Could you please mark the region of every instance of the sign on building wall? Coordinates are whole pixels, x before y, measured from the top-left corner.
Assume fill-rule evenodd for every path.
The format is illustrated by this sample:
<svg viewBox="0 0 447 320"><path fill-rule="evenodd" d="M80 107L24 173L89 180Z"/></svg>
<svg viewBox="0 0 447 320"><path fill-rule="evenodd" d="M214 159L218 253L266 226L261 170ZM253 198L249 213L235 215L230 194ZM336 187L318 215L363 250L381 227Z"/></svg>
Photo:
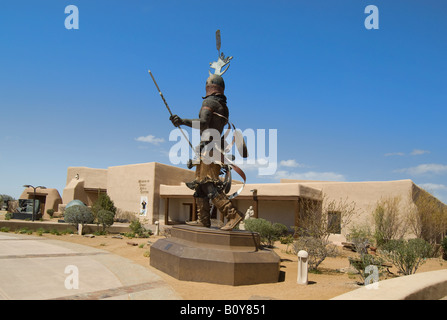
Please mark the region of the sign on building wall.
<svg viewBox="0 0 447 320"><path fill-rule="evenodd" d="M140 203L140 216L146 216L147 212L148 203L148 199L147 196L141 196Z"/></svg>
<svg viewBox="0 0 447 320"><path fill-rule="evenodd" d="M148 201L148 197L144 194L148 194L149 193L149 189L148 182L149 184L150 180L138 180L139 187L141 196L140 199L140 216L145 216L147 215Z"/></svg>
<svg viewBox="0 0 447 320"><path fill-rule="evenodd" d="M148 194L149 192L149 188L148 186L149 180L138 180L140 192L140 194Z"/></svg>

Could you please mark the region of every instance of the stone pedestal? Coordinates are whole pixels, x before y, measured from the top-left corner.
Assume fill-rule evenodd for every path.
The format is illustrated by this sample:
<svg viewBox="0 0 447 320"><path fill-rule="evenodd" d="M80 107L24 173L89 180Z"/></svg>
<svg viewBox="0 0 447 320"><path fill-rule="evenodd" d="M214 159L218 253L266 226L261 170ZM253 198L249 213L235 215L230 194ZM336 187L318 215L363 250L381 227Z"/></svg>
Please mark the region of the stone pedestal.
<svg viewBox="0 0 447 320"><path fill-rule="evenodd" d="M232 285L234 286L278 282L280 263L280 257L271 250L261 249L259 235L248 231L223 231L219 229L178 225L171 228L171 237L159 240L151 246L150 265L180 280Z"/></svg>

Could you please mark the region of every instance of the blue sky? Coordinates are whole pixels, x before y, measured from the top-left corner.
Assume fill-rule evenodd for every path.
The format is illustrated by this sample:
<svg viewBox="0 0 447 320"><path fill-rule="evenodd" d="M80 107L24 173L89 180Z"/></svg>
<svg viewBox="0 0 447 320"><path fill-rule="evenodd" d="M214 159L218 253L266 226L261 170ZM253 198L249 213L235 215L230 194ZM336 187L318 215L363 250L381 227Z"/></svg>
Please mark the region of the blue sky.
<svg viewBox="0 0 447 320"><path fill-rule="evenodd" d="M209 63L216 60L215 31L221 29L223 53L234 56L228 72L224 75L231 120L239 129L277 129L277 171L273 175L259 176L253 168L247 167L248 182L278 182L282 178L365 181L411 179L447 203L446 77L447 73L447 4L442 1L379 0L251 1L131 1L19 0L2 4L0 8L0 193L20 197L23 184L43 185L63 191L68 166L83 166L95 168L156 161L169 164L168 152L175 142L168 141L172 127L168 114L146 70L151 69L173 112L190 119L197 115L201 104ZM373 4L379 9L379 30L367 30L364 25L366 6ZM79 30L66 30L64 23L68 4L79 8Z"/></svg>

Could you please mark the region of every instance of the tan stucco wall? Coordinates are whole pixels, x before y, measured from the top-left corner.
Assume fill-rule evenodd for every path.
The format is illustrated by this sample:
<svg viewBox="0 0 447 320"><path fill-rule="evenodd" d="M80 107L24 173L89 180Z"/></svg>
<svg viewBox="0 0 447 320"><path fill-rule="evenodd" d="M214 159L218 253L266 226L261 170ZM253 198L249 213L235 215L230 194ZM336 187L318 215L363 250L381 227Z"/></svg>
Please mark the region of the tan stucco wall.
<svg viewBox="0 0 447 320"><path fill-rule="evenodd" d="M153 214L153 208L154 200L153 196L154 184L154 173L155 163L144 163L142 164L138 164L121 166L109 167L108 172L107 192L111 199L113 200L116 207L124 211L132 212L139 215L141 206L141 197L144 196L148 199L146 218L151 218Z"/></svg>
<svg viewBox="0 0 447 320"><path fill-rule="evenodd" d="M163 224L164 220L164 204L160 204L160 185L180 185L187 182L194 180L195 170L190 170L171 166L159 163L155 163L155 175L153 199L154 206L153 209L152 222L158 221ZM188 189L188 194L193 194L192 190Z"/></svg>
<svg viewBox="0 0 447 320"><path fill-rule="evenodd" d="M394 197L401 197L401 204L409 202L411 193L414 183L410 180L384 181L358 182L309 182L301 180L294 180L282 179L281 182L290 182L294 181L310 187L321 189L323 194L327 196L330 199L338 200L341 199L348 199L348 201L354 201L361 217L371 213L377 203L381 198Z"/></svg>
<svg viewBox="0 0 447 320"><path fill-rule="evenodd" d="M67 170L67 177L66 184L68 185L72 179L76 179L78 174L79 179L84 180L84 188L101 189L107 189L107 177L108 169L101 169L82 167L69 167Z"/></svg>
<svg viewBox="0 0 447 320"><path fill-rule="evenodd" d="M80 200L85 203L87 203L87 196L84 191L84 179L77 179L73 178L66 186L63 191L63 197L62 195L63 203L64 205L68 204L71 200Z"/></svg>
<svg viewBox="0 0 447 320"><path fill-rule="evenodd" d="M342 230L342 236L335 235L330 239L336 242L345 241L345 237L348 232L350 227L361 224L372 224L372 214L378 202L382 199L397 197L401 200L400 205L403 210L412 204L411 196L413 188L418 188L411 180L383 181L355 182L324 182L300 180L282 179L281 183L289 183L294 182L315 188L321 189L323 194L327 198L324 200L345 200L348 202L355 202L357 211L357 215L352 220L351 224ZM402 209L402 214L405 213Z"/></svg>
<svg viewBox="0 0 447 320"><path fill-rule="evenodd" d="M160 212L160 205L159 196L160 184L179 185L183 182L187 182L194 179L194 171L153 162L140 164L111 167L108 168L108 174L107 191L109 195L114 202L116 207L122 210L139 213L141 208L141 196L147 196L148 201L146 218L152 223L156 221L164 219L164 212Z"/></svg>

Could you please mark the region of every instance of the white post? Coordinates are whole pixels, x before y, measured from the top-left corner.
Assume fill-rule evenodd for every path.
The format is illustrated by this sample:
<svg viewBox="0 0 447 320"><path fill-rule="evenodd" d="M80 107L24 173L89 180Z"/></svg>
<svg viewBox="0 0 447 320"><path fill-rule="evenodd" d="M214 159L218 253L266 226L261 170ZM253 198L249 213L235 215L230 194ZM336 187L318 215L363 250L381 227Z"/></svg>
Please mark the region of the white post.
<svg viewBox="0 0 447 320"><path fill-rule="evenodd" d="M82 235L83 229L83 228L82 224L78 224L78 235Z"/></svg>
<svg viewBox="0 0 447 320"><path fill-rule="evenodd" d="M157 235L158 237L159 233L159 221L156 221L155 224L156 228L155 229L155 235Z"/></svg>
<svg viewBox="0 0 447 320"><path fill-rule="evenodd" d="M308 254L306 251L302 250L298 252L298 269L297 282L298 284L307 285L308 283Z"/></svg>

